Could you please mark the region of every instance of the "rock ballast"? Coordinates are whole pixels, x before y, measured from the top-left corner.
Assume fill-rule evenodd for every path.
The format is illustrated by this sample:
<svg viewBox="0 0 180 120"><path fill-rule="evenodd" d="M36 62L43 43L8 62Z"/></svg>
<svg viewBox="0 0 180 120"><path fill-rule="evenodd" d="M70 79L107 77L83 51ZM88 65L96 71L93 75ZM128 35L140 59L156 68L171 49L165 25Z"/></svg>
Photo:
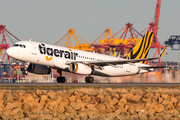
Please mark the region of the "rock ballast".
<svg viewBox="0 0 180 120"><path fill-rule="evenodd" d="M141 120L152 120L156 119L170 120L180 120L180 90L173 89L171 90L163 88L155 89L142 89L118 88L114 89L110 88L98 89L82 88L84 89L60 90L13 90L15 91L7 90L0 90L0 118L4 120L10 120L14 119L21 120L35 120L33 119L42 120L84 120L88 119L97 120L134 120L132 119Z"/></svg>

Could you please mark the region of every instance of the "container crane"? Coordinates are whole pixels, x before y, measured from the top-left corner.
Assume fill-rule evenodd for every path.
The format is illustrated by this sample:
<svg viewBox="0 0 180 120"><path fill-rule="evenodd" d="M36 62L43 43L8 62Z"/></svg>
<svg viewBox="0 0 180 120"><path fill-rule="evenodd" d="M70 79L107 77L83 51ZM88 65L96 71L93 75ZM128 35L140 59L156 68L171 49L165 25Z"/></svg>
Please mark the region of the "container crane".
<svg viewBox="0 0 180 120"><path fill-rule="evenodd" d="M99 40L100 37L95 41L92 43L95 48L95 51L98 51L99 53L106 54L110 54L111 51L112 53L112 55L115 56L119 56L119 52L121 57L122 57L126 54L127 54L129 50L133 48L140 39L136 37L141 34L138 31L131 26L134 24L128 23L127 23L125 27L115 34L110 34L110 38L104 40L100 40L98 46L97 44L93 44L98 40ZM128 39L126 39L128 31L129 32L130 32L131 37ZM108 29L106 29L104 33L101 37L104 35L107 35L108 31L110 33ZM119 37L116 35L120 33L121 32L123 32L121 36ZM118 39L114 39L115 35L117 38ZM102 42L102 41L106 41L107 42ZM101 51L104 50L103 52Z"/></svg>
<svg viewBox="0 0 180 120"><path fill-rule="evenodd" d="M91 43L94 48L95 51L102 54L110 54L110 52L108 51L113 51L113 56L117 55L116 54L115 50L114 48L110 48L109 44L110 46L110 44L117 45L121 43L121 39L117 36L112 36L115 34L113 33L112 33L110 28L106 28L108 29L105 29L104 33L99 37L92 43ZM99 42L99 44L95 44L98 40ZM110 38L112 39L108 39L108 36L112 37ZM107 50L108 48L109 50Z"/></svg>
<svg viewBox="0 0 180 120"><path fill-rule="evenodd" d="M55 45L56 45L60 42L64 40L63 44L61 46L69 47L70 48L82 50L87 51L93 52L94 50L95 49L91 48L91 44L89 43L80 36L74 31L76 30L72 28L70 29L69 29L67 34L54 44ZM72 41L71 43L70 39L72 35L75 41L76 45L74 48L72 45ZM77 37L76 36L76 35L84 41L84 44L80 43Z"/></svg>
<svg viewBox="0 0 180 120"><path fill-rule="evenodd" d="M160 8L161 0L157 0L156 7L155 18L154 22L149 23L149 26L143 30L144 31L139 32L132 27L133 24L128 23L127 22L126 27L125 27L109 38L110 39L121 32L121 31L125 30L124 31L120 37L120 39L123 39L121 44L117 45L109 45L109 47L114 47L119 54L120 52L120 56L122 57L130 51L139 40L137 37L140 35L141 36L142 36L141 34L145 31L150 31L154 32L154 36L151 44L151 48L157 48L157 49L153 57L155 57L156 53L160 54L160 49L163 49L164 48L163 44L162 46L158 40L157 34L158 28L159 18L160 12ZM131 35L130 39L126 39L127 32L130 32L130 37ZM159 66L161 65L161 61L159 58L158 62ZM109 50L107 43L106 46L103 46L107 48L106 50ZM159 72L161 72L161 70L159 67ZM150 63L151 64L152 60Z"/></svg>
<svg viewBox="0 0 180 120"><path fill-rule="evenodd" d="M169 39L168 40L164 42L164 44L172 48L172 50L180 50L180 35L171 35ZM178 48L174 48L174 45L178 45Z"/></svg>
<svg viewBox="0 0 180 120"><path fill-rule="evenodd" d="M157 0L156 7L156 11L154 24L151 30L154 32L154 37L151 44L151 48L157 48L157 50L154 56L155 56L158 51L158 56L160 54L160 50L164 48L164 46L159 44L161 43L158 41L157 33L158 29L159 18L160 12L160 10L161 0ZM159 66L161 66L161 58L159 58L158 61ZM161 72L161 68L159 68L159 72Z"/></svg>
<svg viewBox="0 0 180 120"><path fill-rule="evenodd" d="M180 35L171 35L170 38L167 41L164 42L165 45L171 47L172 50L180 50ZM177 68L178 68L178 71L177 71L178 72L178 75L179 75L179 55L180 53L178 53L178 67ZM175 76L175 72L174 72L174 76ZM176 47L175 47L176 44ZM175 70L174 70L175 71ZM179 77L179 76L178 77Z"/></svg>
<svg viewBox="0 0 180 120"><path fill-rule="evenodd" d="M137 37L139 36L141 37L142 36L133 26L133 24L129 23L124 24L127 26L125 27L115 34L121 33L119 32L123 31L123 32L120 37L120 39L123 39L121 44L113 47L116 47L116 51L118 51L118 55L120 52L120 56L123 57L128 54L133 47L137 44L140 39ZM127 38L127 33L129 32L130 36L127 40L126 36Z"/></svg>
<svg viewBox="0 0 180 120"><path fill-rule="evenodd" d="M0 82L6 82L6 79L11 79L9 78L13 79L13 78L18 76L20 77L24 77L26 76L21 74L23 73L19 73L17 72L21 70L16 71L18 70L13 70L17 67L14 66L19 65L21 66L19 68L23 69L25 68L25 64L24 63L12 62L8 61L10 60L10 58L7 54L7 60L9 60L5 62L3 61L4 59L6 55L6 53L3 55L3 51L9 48L9 46L8 42L6 38L9 38L12 43L13 44L14 44L13 40L10 38L12 37L19 41L21 40L19 39L7 30L5 25L1 25L0 23L0 35L2 35L2 39L0 43L0 56L3 56L1 60L3 60L1 61L0 62L0 80L3 80L1 81Z"/></svg>
<svg viewBox="0 0 180 120"><path fill-rule="evenodd" d="M9 48L9 44L7 43L6 36L10 39L10 40L14 45L14 43L10 37L10 35L16 39L16 40L20 41L20 39L19 39L11 33L5 28L7 26L3 25L0 24L0 36L2 33L2 40L0 44L0 57L1 57L3 53L2 52L7 49ZM5 58L6 54L7 53L5 53L2 58L2 60ZM9 61L10 60L9 56L7 56L7 60Z"/></svg>

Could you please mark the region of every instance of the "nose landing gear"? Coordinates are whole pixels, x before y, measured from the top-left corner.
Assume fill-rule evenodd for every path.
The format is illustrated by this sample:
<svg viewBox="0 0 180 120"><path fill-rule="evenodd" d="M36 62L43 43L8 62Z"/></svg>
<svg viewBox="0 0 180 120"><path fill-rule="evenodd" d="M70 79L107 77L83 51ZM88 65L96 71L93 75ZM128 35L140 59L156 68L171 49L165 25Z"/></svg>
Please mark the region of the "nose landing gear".
<svg viewBox="0 0 180 120"><path fill-rule="evenodd" d="M58 77L57 80L58 83L65 83L65 77Z"/></svg>
<svg viewBox="0 0 180 120"><path fill-rule="evenodd" d="M65 83L65 77L62 77L62 71L58 71L57 69L57 71L60 75L60 77L57 77L57 83Z"/></svg>

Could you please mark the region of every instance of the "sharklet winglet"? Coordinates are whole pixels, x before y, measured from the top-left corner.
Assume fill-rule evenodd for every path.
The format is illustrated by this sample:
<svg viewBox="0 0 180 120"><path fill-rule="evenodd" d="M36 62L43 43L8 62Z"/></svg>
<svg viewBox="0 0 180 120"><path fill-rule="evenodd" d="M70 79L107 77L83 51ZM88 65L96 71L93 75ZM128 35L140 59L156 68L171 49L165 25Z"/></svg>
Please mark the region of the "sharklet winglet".
<svg viewBox="0 0 180 120"><path fill-rule="evenodd" d="M167 45L162 51L158 57L160 57L161 58L164 54L167 48Z"/></svg>

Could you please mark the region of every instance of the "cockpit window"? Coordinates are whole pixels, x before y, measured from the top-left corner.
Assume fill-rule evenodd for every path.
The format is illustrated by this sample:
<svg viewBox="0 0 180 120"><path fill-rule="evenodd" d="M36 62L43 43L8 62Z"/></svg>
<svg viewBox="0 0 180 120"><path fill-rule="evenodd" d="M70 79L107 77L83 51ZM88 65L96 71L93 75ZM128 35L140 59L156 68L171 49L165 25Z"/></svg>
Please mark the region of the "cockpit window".
<svg viewBox="0 0 180 120"><path fill-rule="evenodd" d="M17 47L26 48L26 46L21 44L14 44L14 47Z"/></svg>
<svg viewBox="0 0 180 120"><path fill-rule="evenodd" d="M20 46L19 45L19 44L15 44L14 47Z"/></svg>

